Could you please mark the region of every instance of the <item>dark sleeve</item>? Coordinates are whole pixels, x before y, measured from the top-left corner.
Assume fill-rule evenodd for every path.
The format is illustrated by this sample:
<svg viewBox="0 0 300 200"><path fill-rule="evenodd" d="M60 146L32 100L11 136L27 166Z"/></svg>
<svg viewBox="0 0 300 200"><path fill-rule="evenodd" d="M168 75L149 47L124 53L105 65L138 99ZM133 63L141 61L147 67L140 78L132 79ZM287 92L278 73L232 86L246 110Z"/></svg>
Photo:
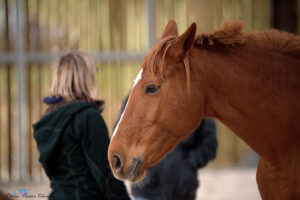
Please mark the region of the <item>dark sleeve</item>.
<svg viewBox="0 0 300 200"><path fill-rule="evenodd" d="M174 152L170 152L159 164L156 169L159 177L159 181L160 185L158 186L159 188L159 199L164 200L174 199L174 195L179 191L176 191L176 185L185 174L185 171L182 175L181 172L186 168L181 166L185 164L185 163L177 157Z"/></svg>
<svg viewBox="0 0 300 200"><path fill-rule="evenodd" d="M107 151L109 143L108 131L104 121L101 116L99 111L95 109L88 109L88 111L85 111L84 122L85 126L82 137L82 141L81 141L83 149L88 165L95 180L97 184L103 191L103 193L107 199L125 200L130 199L125 186L124 183L116 179L112 174L111 170L109 166L107 155Z"/></svg>
<svg viewBox="0 0 300 200"><path fill-rule="evenodd" d="M216 127L215 123L213 119L203 119L200 125L195 131L193 134L195 134L195 138L194 140L196 143L190 150L188 154L188 159L191 164L193 168L197 169L203 167L211 160L215 158L218 145L216 134Z"/></svg>

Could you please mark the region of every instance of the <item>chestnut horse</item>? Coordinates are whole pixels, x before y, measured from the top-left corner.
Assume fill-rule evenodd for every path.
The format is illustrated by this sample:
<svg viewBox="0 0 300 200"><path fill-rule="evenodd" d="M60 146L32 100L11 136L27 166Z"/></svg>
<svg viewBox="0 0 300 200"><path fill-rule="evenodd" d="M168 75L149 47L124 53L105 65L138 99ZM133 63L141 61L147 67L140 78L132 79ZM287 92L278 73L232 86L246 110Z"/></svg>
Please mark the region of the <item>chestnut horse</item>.
<svg viewBox="0 0 300 200"><path fill-rule="evenodd" d="M154 165L176 146L179 141L189 135L200 122L202 118L215 118L221 121L260 155L257 173L257 182L262 199L275 200L289 199L293 200L300 199L300 68L300 38L293 35L275 30L271 30L259 32L245 32L241 22L224 22L220 30L210 33L204 33L196 36L196 23L192 24L182 35L178 36L176 21L170 20L161 37L148 53L134 82L128 103L114 132L108 151L108 157L112 171L117 178L136 182L144 178L148 167Z"/></svg>

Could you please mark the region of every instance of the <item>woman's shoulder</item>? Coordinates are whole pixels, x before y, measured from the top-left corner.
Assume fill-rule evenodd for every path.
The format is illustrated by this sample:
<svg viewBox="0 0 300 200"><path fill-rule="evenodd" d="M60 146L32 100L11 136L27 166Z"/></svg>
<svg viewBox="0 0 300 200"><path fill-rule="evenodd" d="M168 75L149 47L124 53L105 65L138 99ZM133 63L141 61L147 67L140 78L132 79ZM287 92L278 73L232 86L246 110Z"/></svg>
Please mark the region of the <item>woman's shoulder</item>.
<svg viewBox="0 0 300 200"><path fill-rule="evenodd" d="M81 103L76 103L76 106L78 106L78 104L82 104L80 105L83 106L85 107L84 108L80 110L80 111L76 113L75 118L78 123L85 124L99 123L103 124L105 123L100 111L97 106L93 105L93 103ZM83 105L84 104L85 104L85 106Z"/></svg>
<svg viewBox="0 0 300 200"><path fill-rule="evenodd" d="M79 111L81 112L78 112L78 115L82 116L86 116L91 118L96 117L98 117L103 118L101 117L101 113L100 111L94 104L89 102L84 102L86 103L76 103L76 106L84 106L84 108ZM81 105L78 105L79 104Z"/></svg>
<svg viewBox="0 0 300 200"><path fill-rule="evenodd" d="M84 140L89 140L96 137L103 137L103 133L107 134L106 133L107 131L107 127L103 118L102 117L100 112L98 108L92 104L88 103L85 103L87 106L82 109L73 116L73 119L71 123L72 130L71 134L76 136L76 138L80 138ZM82 104L84 103L76 103L76 105Z"/></svg>
<svg viewBox="0 0 300 200"><path fill-rule="evenodd" d="M48 104L48 106L46 110L43 115L43 117L47 116L52 114L63 113L67 114L80 112L86 110L95 110L99 112L101 112L100 111L97 106L94 103L86 101L73 101L69 102L63 101L62 101L52 104Z"/></svg>
<svg viewBox="0 0 300 200"><path fill-rule="evenodd" d="M83 106L83 104L87 105L77 113L75 117L77 120L75 121L79 122L78 121L85 124L88 124L89 126L94 123L100 124L106 126L103 118L101 114L101 112L97 106L92 103L88 102L83 103L76 103L78 107L78 104L82 104L80 105Z"/></svg>

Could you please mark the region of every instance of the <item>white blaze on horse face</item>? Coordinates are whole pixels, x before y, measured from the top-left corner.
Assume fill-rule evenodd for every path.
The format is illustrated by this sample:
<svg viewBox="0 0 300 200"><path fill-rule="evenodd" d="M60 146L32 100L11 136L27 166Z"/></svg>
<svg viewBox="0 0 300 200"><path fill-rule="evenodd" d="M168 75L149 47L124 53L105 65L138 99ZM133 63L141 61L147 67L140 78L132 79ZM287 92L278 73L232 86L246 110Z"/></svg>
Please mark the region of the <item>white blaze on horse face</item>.
<svg viewBox="0 0 300 200"><path fill-rule="evenodd" d="M127 106L129 102L130 98L129 98L127 102L124 110L123 113L122 113L117 125L116 126L113 133L111 140L113 139L113 137L117 131L120 123L122 120L123 116L126 111ZM143 70L144 69L141 69L138 74L135 80L134 79L134 83L131 90L133 90L133 89L135 86L139 81L140 79L141 81L141 77Z"/></svg>
<svg viewBox="0 0 300 200"><path fill-rule="evenodd" d="M129 98L126 104L125 108L122 114L121 115L121 116L114 130L113 134L111 138L112 141L113 137L117 131L120 123L126 110L129 100Z"/></svg>
<svg viewBox="0 0 300 200"><path fill-rule="evenodd" d="M141 69L138 74L135 80L134 79L134 83L132 88L132 90L139 81L140 79L141 81L141 77L143 70L144 69Z"/></svg>

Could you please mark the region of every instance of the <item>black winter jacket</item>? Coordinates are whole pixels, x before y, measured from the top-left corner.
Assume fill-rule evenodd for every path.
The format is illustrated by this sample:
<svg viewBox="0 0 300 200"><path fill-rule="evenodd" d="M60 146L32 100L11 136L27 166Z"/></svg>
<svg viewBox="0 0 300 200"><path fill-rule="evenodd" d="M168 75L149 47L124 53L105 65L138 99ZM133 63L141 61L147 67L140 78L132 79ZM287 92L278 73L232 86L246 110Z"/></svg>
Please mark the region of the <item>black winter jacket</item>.
<svg viewBox="0 0 300 200"><path fill-rule="evenodd" d="M113 176L108 163L107 155L107 151L109 140L107 129L98 109L93 103L85 102L77 102L64 105L47 114L38 123L34 124L34 135L40 155L39 160L51 182L52 191L49 198L55 200L99 200L112 199L119 200L124 199L129 199L127 191L123 182L116 180Z"/></svg>

